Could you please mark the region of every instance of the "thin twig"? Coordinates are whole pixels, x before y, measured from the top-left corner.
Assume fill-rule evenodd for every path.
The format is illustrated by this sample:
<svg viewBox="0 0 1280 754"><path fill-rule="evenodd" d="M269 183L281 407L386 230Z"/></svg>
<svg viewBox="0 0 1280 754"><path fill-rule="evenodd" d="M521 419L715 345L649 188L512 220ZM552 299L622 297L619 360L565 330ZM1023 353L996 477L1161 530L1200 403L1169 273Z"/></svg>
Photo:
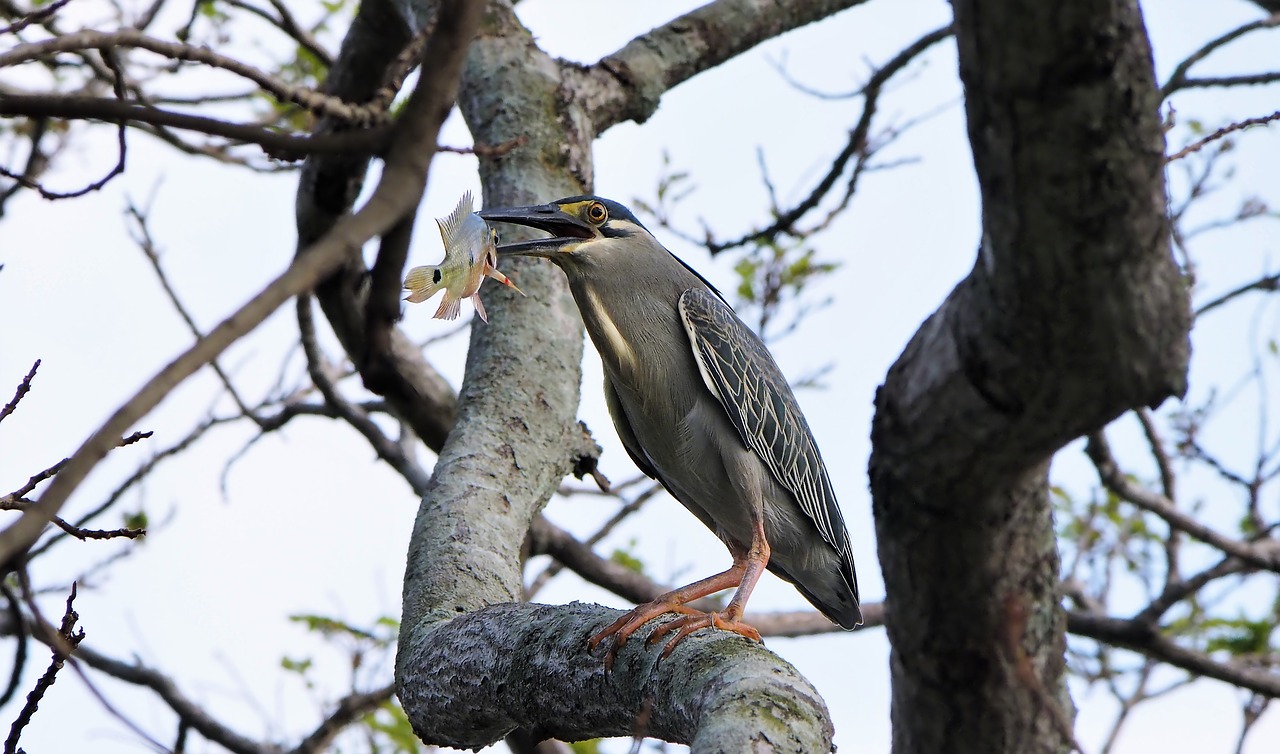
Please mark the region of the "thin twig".
<svg viewBox="0 0 1280 754"><path fill-rule="evenodd" d="M156 108L136 100L117 100L93 97L17 94L7 94L0 98L0 115L119 121L190 130L226 138L236 142L258 144L270 156L283 160L298 159L310 154L363 154L380 153L391 133L390 126L311 135L294 135L263 128ZM216 157L212 152L187 145L187 150ZM6 177L23 180L10 171L4 170Z"/></svg>
<svg viewBox="0 0 1280 754"><path fill-rule="evenodd" d="M112 32L80 31L14 47L0 54L0 68L6 67L63 53L89 49L138 48L178 61L191 61L230 72L253 82L284 104L294 104L316 114L359 125L374 125L384 118L384 114L362 106L351 104L308 87L291 85L250 65L215 52L208 48L157 39L134 29L125 28Z"/></svg>
<svg viewBox="0 0 1280 754"><path fill-rule="evenodd" d="M21 601L6 581L0 579L0 595L5 596L10 621L12 625L12 635L15 639L15 654L9 680L5 690L0 696L0 707L6 705L17 691L26 663L29 637L26 628L26 622L21 610Z"/></svg>
<svg viewBox="0 0 1280 754"><path fill-rule="evenodd" d="M24 16L10 26L0 29L0 36L8 34L16 34L32 24L40 22L53 16L63 7L68 4L71 0L56 0L47 7L33 11Z"/></svg>
<svg viewBox="0 0 1280 754"><path fill-rule="evenodd" d="M10 729L9 735L5 742L4 754L15 754L18 750L17 745L23 730L32 718L42 698L55 681L58 672L85 636L84 630L75 631L75 627L79 616L72 607L76 594L76 587L74 583L66 600L66 608L59 631L65 647L54 646L53 656L49 666L28 695L26 702Z"/></svg>
<svg viewBox="0 0 1280 754"><path fill-rule="evenodd" d="M127 204L126 213L134 219L137 225L138 236L135 236L134 241L144 253L171 303L187 326L192 335L198 340L204 336L172 285L161 264L158 250L150 233L147 215L130 200ZM220 379L233 401L242 414L261 427L262 421L240 396L227 372L222 368L217 359L210 361L210 367Z"/></svg>
<svg viewBox="0 0 1280 754"><path fill-rule="evenodd" d="M1195 317L1198 318L1244 294L1253 291L1274 292L1280 290L1280 273L1264 276L1256 280L1238 287L1204 304L1195 311Z"/></svg>
<svg viewBox="0 0 1280 754"><path fill-rule="evenodd" d="M835 159L827 173L807 197L790 210L779 214L774 222L765 228L727 242L716 242L709 238L704 244L712 254L759 240L771 238L780 233L790 233L796 222L820 203L843 173L850 160L857 155L866 155L867 139L879 96L885 84L897 73L931 46L953 35L953 28L949 25L928 33L901 51L891 60L873 73L862 90L864 98L863 112L857 124L851 132L845 147Z"/></svg>
<svg viewBox="0 0 1280 754"><path fill-rule="evenodd" d="M41 483L55 476L72 460L68 457L30 477L27 483L13 492L0 498L0 502L11 501L23 498L31 492ZM129 436L119 439L112 449L129 445L152 436L153 432L136 432Z"/></svg>
<svg viewBox="0 0 1280 754"><path fill-rule="evenodd" d="M343 397L326 372L323 355L320 351L316 338L311 296L307 294L298 295L296 306L297 317L304 351L307 357L308 371L316 387L339 416L364 436L378 455L402 476L418 496L425 494L431 476L403 452L400 446L388 437L366 413Z"/></svg>
<svg viewBox="0 0 1280 754"><path fill-rule="evenodd" d="M1236 28L1210 41L1194 52L1175 67L1168 80L1161 88L1162 98L1166 98L1185 85L1187 74L1191 67L1205 58L1214 51L1246 34L1259 29L1268 28L1280 25L1280 13L1275 13L1266 18L1250 22Z"/></svg>
<svg viewBox="0 0 1280 754"><path fill-rule="evenodd" d="M1117 465L1105 436L1101 431L1089 435L1086 452L1095 467L1104 486L1122 499L1158 516L1174 529L1184 532L1254 567L1280 573L1280 544L1262 543L1249 544L1221 534L1178 509L1171 500L1130 481Z"/></svg>
<svg viewBox="0 0 1280 754"><path fill-rule="evenodd" d="M0 410L0 423L13 412L19 403L29 391L35 375L41 363L41 359L36 359L29 371L17 387L13 399Z"/></svg>
<svg viewBox="0 0 1280 754"><path fill-rule="evenodd" d="M1200 150L1205 146L1231 133L1255 126L1266 125L1280 119L1280 110L1269 115L1245 119L1225 126L1171 155L1166 158L1166 163L1174 162Z"/></svg>

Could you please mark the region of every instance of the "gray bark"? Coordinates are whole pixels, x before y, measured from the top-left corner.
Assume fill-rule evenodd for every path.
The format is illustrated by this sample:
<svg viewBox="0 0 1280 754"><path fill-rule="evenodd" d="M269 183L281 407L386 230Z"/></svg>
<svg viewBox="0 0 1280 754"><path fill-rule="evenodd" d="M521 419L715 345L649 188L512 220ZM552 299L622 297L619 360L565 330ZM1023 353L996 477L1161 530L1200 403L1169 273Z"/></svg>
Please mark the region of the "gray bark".
<svg viewBox="0 0 1280 754"><path fill-rule="evenodd" d="M886 583L888 632L892 645L894 752L1063 752L1071 748L1063 656L1065 620L1057 591L1058 562L1046 487L1047 461L1060 446L1135 406L1152 405L1184 392L1190 319L1187 292L1169 253L1163 172L1164 147L1151 56L1137 3L1121 0L1052 4L955 0L956 29L971 141L983 197L984 236L974 269L923 326L890 371L877 397L870 471L880 558Z"/></svg>

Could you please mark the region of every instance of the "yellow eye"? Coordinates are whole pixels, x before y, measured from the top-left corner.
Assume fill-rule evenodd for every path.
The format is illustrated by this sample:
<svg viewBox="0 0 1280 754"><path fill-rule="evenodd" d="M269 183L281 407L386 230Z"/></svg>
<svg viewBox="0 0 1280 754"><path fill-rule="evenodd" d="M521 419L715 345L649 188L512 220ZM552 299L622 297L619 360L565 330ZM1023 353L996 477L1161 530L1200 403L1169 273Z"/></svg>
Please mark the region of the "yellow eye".
<svg viewBox="0 0 1280 754"><path fill-rule="evenodd" d="M591 222L598 225L603 223L607 220L608 214L604 205L599 202L594 202L586 209L586 217Z"/></svg>

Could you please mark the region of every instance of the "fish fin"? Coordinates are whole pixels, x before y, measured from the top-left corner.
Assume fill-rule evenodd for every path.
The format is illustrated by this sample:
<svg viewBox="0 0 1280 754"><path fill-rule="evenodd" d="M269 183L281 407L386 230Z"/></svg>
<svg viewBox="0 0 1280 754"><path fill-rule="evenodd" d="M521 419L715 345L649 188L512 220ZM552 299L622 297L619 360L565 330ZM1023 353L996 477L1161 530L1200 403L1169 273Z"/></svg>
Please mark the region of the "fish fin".
<svg viewBox="0 0 1280 754"><path fill-rule="evenodd" d="M446 292L436 313L433 318L452 320L458 318L460 311L460 298L454 297L451 293Z"/></svg>
<svg viewBox="0 0 1280 754"><path fill-rule="evenodd" d="M409 293L404 300L413 303L420 303L434 296L441 288L438 282L440 273L439 266L420 266L412 268L406 276L403 286Z"/></svg>
<svg viewBox="0 0 1280 754"><path fill-rule="evenodd" d="M478 292L470 297L475 309L476 313L484 323L488 324L487 314Z"/></svg>
<svg viewBox="0 0 1280 754"><path fill-rule="evenodd" d="M462 228L464 220L473 213L473 198L470 191L466 191L461 197L457 206L447 217L437 221L447 255L449 250L458 246L459 242L458 235Z"/></svg>
<svg viewBox="0 0 1280 754"><path fill-rule="evenodd" d="M523 291L516 286L506 275L494 268L489 268L485 274L489 277L494 279L511 288L522 295L525 295Z"/></svg>

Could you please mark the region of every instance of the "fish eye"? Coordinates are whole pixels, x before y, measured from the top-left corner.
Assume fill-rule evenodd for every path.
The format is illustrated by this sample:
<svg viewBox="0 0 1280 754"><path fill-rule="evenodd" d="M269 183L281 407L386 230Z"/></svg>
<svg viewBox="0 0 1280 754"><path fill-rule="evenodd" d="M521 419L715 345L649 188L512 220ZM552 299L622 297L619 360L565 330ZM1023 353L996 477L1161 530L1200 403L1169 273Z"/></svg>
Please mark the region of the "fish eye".
<svg viewBox="0 0 1280 754"><path fill-rule="evenodd" d="M592 202L588 207L586 211L586 216L589 221L598 225L604 223L607 219L608 215L607 210L603 204L599 202Z"/></svg>

